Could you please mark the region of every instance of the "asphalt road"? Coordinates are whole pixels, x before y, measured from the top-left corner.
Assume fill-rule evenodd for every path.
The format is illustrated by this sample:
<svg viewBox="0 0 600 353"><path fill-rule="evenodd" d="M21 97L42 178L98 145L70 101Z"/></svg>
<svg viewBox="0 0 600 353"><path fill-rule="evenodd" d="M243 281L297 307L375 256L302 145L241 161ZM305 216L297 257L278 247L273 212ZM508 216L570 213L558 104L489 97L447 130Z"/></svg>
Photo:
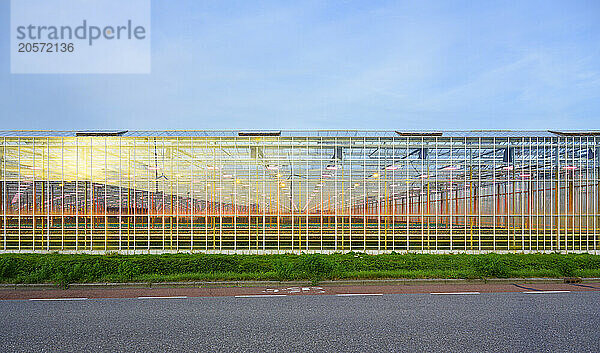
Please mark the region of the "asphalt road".
<svg viewBox="0 0 600 353"><path fill-rule="evenodd" d="M390 294L379 296L356 296L346 297L325 295L252 298L212 297L177 299L93 299L77 301L46 301L12 300L0 301L0 350L8 352L32 352L73 351L107 352L130 351L140 352L191 351L199 352L220 351L253 351L280 352L299 351L338 352L397 351L484 352L597 352L600 348L600 291L584 292L530 294L520 293L483 293L479 295Z"/></svg>

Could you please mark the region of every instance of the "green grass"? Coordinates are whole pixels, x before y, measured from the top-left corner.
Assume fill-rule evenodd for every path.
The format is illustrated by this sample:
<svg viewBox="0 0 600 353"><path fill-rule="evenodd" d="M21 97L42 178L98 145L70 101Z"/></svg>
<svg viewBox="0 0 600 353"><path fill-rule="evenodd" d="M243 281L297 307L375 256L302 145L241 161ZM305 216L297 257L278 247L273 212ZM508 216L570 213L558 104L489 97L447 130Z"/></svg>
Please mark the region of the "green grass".
<svg viewBox="0 0 600 353"><path fill-rule="evenodd" d="M463 278L560 277L567 276L600 277L600 255L580 254L489 254L476 255L464 254L445 255L423 254L396 254L368 255L359 253L325 255L313 254L291 255L236 255L202 254L128 255L0 254L0 283L55 283L59 284L101 282L159 282L182 281L261 280L309 280L315 282L323 280L354 279L427 278Z"/></svg>

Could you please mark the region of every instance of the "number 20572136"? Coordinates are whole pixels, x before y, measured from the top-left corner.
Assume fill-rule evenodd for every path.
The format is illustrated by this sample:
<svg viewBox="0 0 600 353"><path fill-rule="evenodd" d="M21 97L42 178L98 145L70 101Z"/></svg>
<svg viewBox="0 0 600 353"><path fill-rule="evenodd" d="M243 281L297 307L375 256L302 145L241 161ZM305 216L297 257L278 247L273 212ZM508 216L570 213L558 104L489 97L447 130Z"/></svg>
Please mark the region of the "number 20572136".
<svg viewBox="0 0 600 353"><path fill-rule="evenodd" d="M18 45L18 52L23 53L39 53L69 53L74 52L75 48L73 43L45 43L41 42L39 43L19 42Z"/></svg>

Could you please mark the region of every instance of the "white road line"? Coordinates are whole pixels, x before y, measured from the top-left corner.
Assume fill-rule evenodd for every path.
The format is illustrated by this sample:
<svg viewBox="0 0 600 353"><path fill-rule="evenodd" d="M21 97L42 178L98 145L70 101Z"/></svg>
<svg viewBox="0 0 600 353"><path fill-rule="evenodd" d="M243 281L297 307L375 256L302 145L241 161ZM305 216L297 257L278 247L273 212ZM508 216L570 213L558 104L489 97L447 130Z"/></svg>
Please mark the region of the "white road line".
<svg viewBox="0 0 600 353"><path fill-rule="evenodd" d="M431 295L478 295L481 293L479 292L432 292Z"/></svg>
<svg viewBox="0 0 600 353"><path fill-rule="evenodd" d="M336 294L336 296L346 297L351 296L383 296L383 294L381 293L347 293L343 294Z"/></svg>
<svg viewBox="0 0 600 353"><path fill-rule="evenodd" d="M185 296L145 296L141 296L136 299L186 299L189 297Z"/></svg>
<svg viewBox="0 0 600 353"><path fill-rule="evenodd" d="M77 301L86 300L89 298L31 298L30 301Z"/></svg>
<svg viewBox="0 0 600 353"><path fill-rule="evenodd" d="M234 297L237 298L256 298L273 297L285 297L288 295L282 294L274 294L272 295L238 295Z"/></svg>
<svg viewBox="0 0 600 353"><path fill-rule="evenodd" d="M526 291L522 293L527 294L545 294L562 293L569 293L572 291L564 290L550 290L548 291Z"/></svg>

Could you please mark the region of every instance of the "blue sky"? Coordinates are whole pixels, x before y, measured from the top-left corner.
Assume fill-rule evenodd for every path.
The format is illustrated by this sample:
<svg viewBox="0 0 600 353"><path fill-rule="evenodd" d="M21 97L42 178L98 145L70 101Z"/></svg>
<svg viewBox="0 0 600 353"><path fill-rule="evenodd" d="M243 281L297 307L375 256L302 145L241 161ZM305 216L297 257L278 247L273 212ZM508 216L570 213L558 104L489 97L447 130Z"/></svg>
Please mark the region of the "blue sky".
<svg viewBox="0 0 600 353"><path fill-rule="evenodd" d="M0 24L6 39L0 43L0 113L3 129L388 129L600 129L600 1L389 1L284 2L167 1L152 1L152 74L145 75L11 75L10 70L9 39L10 9L8 0L0 0Z"/></svg>

